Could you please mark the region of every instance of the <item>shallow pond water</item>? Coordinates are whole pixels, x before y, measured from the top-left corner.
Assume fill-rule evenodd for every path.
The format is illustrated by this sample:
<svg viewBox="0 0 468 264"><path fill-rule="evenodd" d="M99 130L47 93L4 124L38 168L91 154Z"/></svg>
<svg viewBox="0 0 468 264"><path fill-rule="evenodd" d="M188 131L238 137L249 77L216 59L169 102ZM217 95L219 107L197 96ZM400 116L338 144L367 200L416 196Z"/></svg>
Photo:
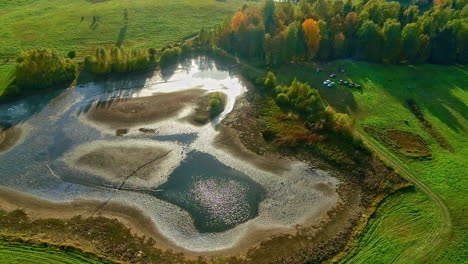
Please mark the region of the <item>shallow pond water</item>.
<svg viewBox="0 0 468 264"><path fill-rule="evenodd" d="M0 105L0 124L15 125L23 130L22 137L18 144L6 152L0 154L0 185L53 201L89 200L106 201L113 200L139 209L152 220L155 227L163 236L177 247L196 252L220 250L233 247L254 230L287 229L324 214L339 200L335 190L338 181L326 172L311 168L303 162L294 162L287 171L279 173L264 171L224 150L217 148L212 144L219 133L216 128L226 115L233 110L237 97L243 94L247 89L240 79L208 58L201 57L181 63L172 75L140 75L125 79L93 83L43 96L34 96L13 103ZM129 131L123 137L115 134L116 125L90 120L88 114L93 104L102 102L104 107L109 100L120 99L140 103L139 98L193 90L201 90L205 94L219 90L227 95L226 110L217 118L204 126L195 126L185 120L192 113L195 106L192 102L185 103L171 118L128 123L122 128ZM155 132L151 133L141 133L141 128Z"/></svg>

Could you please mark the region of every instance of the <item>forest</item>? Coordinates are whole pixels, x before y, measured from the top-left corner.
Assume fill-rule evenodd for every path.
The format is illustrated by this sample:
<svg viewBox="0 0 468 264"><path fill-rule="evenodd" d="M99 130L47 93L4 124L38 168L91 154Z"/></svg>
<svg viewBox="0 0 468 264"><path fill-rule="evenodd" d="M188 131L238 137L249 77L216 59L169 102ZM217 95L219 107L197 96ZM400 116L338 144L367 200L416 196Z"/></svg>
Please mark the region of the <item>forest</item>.
<svg viewBox="0 0 468 264"><path fill-rule="evenodd" d="M468 29L466 0L446 1L442 0L434 1L433 5L425 1L415 1L408 6L395 1L373 0L366 1L302 0L297 4L290 2L276 2L269 0L261 7L246 4L231 18L211 29L202 29L199 36L199 43L222 49L230 53L246 58L255 58L263 61L268 65L280 65L286 63L313 59L322 61L345 58L354 58L372 62L401 63L422 63L427 62L439 64L468 63Z"/></svg>

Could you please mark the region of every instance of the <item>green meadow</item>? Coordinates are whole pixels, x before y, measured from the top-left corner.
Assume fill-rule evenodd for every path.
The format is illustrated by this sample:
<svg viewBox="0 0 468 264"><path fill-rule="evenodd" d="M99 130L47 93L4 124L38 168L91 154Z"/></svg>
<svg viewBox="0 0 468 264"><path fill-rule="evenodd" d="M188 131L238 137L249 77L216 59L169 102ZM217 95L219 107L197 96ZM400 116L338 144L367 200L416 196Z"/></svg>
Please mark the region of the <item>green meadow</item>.
<svg viewBox="0 0 468 264"><path fill-rule="evenodd" d="M57 49L64 54L72 50L78 51L78 57L88 52L94 52L95 47L101 45L108 46L118 44L131 47L158 48L193 36L203 28L210 28L232 14L242 6L243 0L231 0L223 2L212 0L112 0L107 1L89 0L19 0L17 1L0 1L0 55L0 59L13 58L23 49L29 49L40 46ZM126 8L128 13L127 19L123 16Z"/></svg>
<svg viewBox="0 0 468 264"><path fill-rule="evenodd" d="M468 169L468 72L465 66L417 65L406 65L400 66L368 63L346 60L332 62L324 65L283 67L273 71L281 81L288 82L296 77L302 81L307 81L317 88L332 106L339 111L346 112L355 119L355 127L364 133L364 128L393 129L410 132L421 136L431 151L433 158L422 160L408 158L399 154L376 140L371 139L382 147L441 198L450 211L452 230L451 237L441 250L441 254L436 261L440 263L462 263L467 260L468 235L466 231L468 225L466 215L467 202L464 198L468 183L467 175ZM438 226L442 220L440 209L431 198L418 188L391 195L377 211L359 239L356 247L342 263L426 263L425 254L434 249L431 242L438 239ZM450 147L443 147L433 135L428 132L407 106L407 99L413 99L418 105L426 119ZM355 82L363 87L359 90L343 86L327 87L321 83L332 73L337 73L336 83L339 79ZM324 72L316 73L316 67L321 67ZM338 69L344 69L346 73L338 73Z"/></svg>

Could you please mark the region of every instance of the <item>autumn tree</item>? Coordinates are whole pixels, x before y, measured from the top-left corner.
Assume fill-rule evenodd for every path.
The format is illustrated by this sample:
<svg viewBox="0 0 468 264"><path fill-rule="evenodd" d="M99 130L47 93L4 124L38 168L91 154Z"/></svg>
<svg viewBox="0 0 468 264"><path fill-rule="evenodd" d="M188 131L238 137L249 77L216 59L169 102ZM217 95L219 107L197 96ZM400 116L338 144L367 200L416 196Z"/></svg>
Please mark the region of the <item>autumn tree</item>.
<svg viewBox="0 0 468 264"><path fill-rule="evenodd" d="M314 58L319 48L320 38L320 30L318 24L315 20L311 19L307 19L307 20L303 22L302 27L304 32L304 36L307 49L307 54L310 59Z"/></svg>
<svg viewBox="0 0 468 264"><path fill-rule="evenodd" d="M236 32L238 32L241 27L246 27L247 25L247 17L243 12L239 11L235 13L235 14L232 18L232 22L231 26L233 31Z"/></svg>

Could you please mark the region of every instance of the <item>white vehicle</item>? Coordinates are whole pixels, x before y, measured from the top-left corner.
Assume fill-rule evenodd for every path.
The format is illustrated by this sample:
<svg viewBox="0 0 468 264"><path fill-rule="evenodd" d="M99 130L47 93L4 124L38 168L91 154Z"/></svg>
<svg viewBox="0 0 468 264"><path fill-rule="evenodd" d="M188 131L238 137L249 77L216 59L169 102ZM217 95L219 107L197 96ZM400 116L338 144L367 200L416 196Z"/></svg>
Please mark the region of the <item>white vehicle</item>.
<svg viewBox="0 0 468 264"><path fill-rule="evenodd" d="M329 80L327 80L322 83L325 85L327 85L331 83L331 81Z"/></svg>
<svg viewBox="0 0 468 264"><path fill-rule="evenodd" d="M335 86L335 83L333 82L329 82L331 83L327 83L329 84L326 86L331 87Z"/></svg>

